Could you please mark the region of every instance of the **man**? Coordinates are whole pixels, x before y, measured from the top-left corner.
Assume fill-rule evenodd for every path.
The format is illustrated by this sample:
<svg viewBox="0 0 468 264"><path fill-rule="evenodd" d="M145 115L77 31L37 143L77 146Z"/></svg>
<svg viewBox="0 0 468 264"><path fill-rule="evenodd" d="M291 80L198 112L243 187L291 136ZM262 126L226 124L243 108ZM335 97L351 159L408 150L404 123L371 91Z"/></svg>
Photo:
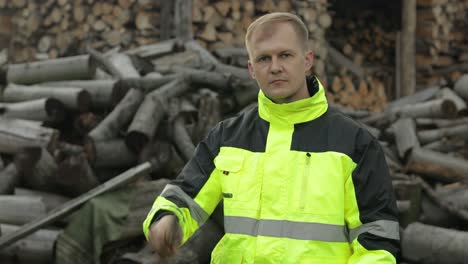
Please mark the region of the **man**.
<svg viewBox="0 0 468 264"><path fill-rule="evenodd" d="M395 200L384 156L377 140L351 120L335 110L328 108L324 89L315 77L305 77L313 62L313 53L307 49L308 32L302 21L294 15L286 13L272 13L259 18L249 26L246 36L246 45L249 55L249 71L260 87L257 108L219 123L198 146L194 158L188 162L178 179L168 186L156 200L144 224L144 233L160 255L172 255L180 242L184 243L206 220L222 198L224 203L224 227L226 233L212 252L211 263L395 263L399 252L399 227Z"/></svg>

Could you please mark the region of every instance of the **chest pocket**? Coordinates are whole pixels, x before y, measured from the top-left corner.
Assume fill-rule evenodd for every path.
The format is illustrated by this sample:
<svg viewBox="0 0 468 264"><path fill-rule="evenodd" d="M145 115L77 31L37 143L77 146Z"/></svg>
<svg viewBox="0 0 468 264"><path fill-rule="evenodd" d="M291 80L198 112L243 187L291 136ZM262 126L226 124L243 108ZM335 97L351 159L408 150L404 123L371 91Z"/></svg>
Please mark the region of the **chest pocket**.
<svg viewBox="0 0 468 264"><path fill-rule="evenodd" d="M219 173L222 187L223 198L230 200L238 200L242 197L239 196L239 187L241 183L242 178L244 169L244 164L245 158L242 156L220 155L215 158L214 162L215 166Z"/></svg>

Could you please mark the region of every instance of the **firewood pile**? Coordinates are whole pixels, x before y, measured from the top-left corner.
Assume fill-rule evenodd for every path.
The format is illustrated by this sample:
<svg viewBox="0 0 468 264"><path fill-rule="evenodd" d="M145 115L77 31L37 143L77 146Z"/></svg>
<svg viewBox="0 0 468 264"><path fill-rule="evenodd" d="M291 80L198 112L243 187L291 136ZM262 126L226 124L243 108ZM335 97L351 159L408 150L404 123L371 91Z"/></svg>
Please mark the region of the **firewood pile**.
<svg viewBox="0 0 468 264"><path fill-rule="evenodd" d="M118 46L127 49L156 42L160 39L162 14L161 9L161 1L142 0L144 1L126 0L98 1L92 0L67 1L63 0L34 1L16 0L12 1L0 1L0 8L13 9L17 10L12 19L12 31L17 33L12 38L10 47L11 61L16 62L29 61L34 58L43 57L54 58L79 54L84 52L88 46L101 50L106 50Z"/></svg>
<svg viewBox="0 0 468 264"><path fill-rule="evenodd" d="M416 49L416 62L418 73L417 83L429 85L439 83L441 79L451 82L455 82L464 72L468 72L468 38L466 33L466 29L468 25L466 18L468 15L468 1L448 0L435 1L425 0L418 0L417 4Z"/></svg>

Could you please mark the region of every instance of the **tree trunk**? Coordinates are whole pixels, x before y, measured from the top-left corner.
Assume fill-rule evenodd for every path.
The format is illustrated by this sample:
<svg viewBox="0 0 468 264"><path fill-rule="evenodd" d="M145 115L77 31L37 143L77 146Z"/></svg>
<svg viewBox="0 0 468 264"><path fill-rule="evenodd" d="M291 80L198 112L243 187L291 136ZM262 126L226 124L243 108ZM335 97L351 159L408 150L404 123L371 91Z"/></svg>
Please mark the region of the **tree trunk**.
<svg viewBox="0 0 468 264"><path fill-rule="evenodd" d="M457 113L455 105L453 101L444 99L435 99L437 100L432 100L421 103L414 104L410 105L406 105L393 111L397 116L402 117L413 117L411 118L426 117L436 118L440 117L447 118L451 118L455 117Z"/></svg>
<svg viewBox="0 0 468 264"><path fill-rule="evenodd" d="M0 118L0 151L3 153L13 154L19 152L23 147L41 146L46 148L51 151L55 149L59 135L58 131L54 129L43 127L38 122L24 120L14 119Z"/></svg>
<svg viewBox="0 0 468 264"><path fill-rule="evenodd" d="M116 80L73 80L69 81L61 81L41 83L40 82L39 86L53 87L62 87L62 89L71 88L75 87L83 89L89 93L91 97L93 107L99 109L107 109L110 105L112 92L117 82Z"/></svg>
<svg viewBox="0 0 468 264"><path fill-rule="evenodd" d="M448 155L421 148L414 148L411 153L408 160L407 167L408 171L416 173L446 182L451 182L468 179L468 165L466 160L452 157Z"/></svg>
<svg viewBox="0 0 468 264"><path fill-rule="evenodd" d="M465 125L462 125L451 127L442 128L430 130L426 130L418 132L417 134L419 139L422 144L426 144L435 141L439 140L445 137L457 137L468 138L468 124L463 124Z"/></svg>
<svg viewBox="0 0 468 264"><path fill-rule="evenodd" d="M137 112L128 130L125 141L128 147L136 153L139 153L143 148L154 136L160 122L166 111L165 102L170 98L181 94L191 87L184 78L180 78L170 82L159 89L147 94L143 102Z"/></svg>
<svg viewBox="0 0 468 264"><path fill-rule="evenodd" d="M111 100L113 104L117 104L125 95L130 89L134 88L142 91L146 94L153 91L153 90L157 89L175 79L181 76L178 74L169 75L160 77L154 77L132 78L125 78L118 81L112 91Z"/></svg>
<svg viewBox="0 0 468 264"><path fill-rule="evenodd" d="M82 112L87 111L91 107L92 103L91 95L83 89L77 88L67 88L36 86L30 86L18 85L10 83L6 88L3 93L3 100L9 102L18 102L37 99L46 98L54 98L58 100L64 104L67 108L81 111Z"/></svg>
<svg viewBox="0 0 468 264"><path fill-rule="evenodd" d="M422 223L413 223L408 226L403 233L402 246L402 252L403 258L414 262L430 264L442 263L447 264L464 263L468 257L468 252L465 247L468 243L468 232L459 231L421 224Z"/></svg>
<svg viewBox="0 0 468 264"><path fill-rule="evenodd" d="M18 196L39 197L44 204L46 209L46 213L47 212L53 211L52 210L70 200L70 198L53 193L37 191L37 190L28 189L22 188L16 188L14 189L14 193L17 197Z"/></svg>
<svg viewBox="0 0 468 264"><path fill-rule="evenodd" d="M403 118L405 119L400 119L392 125L395 135L395 139L399 154L400 158L405 158L408 151L412 149L420 146L416 132L415 124L413 119L407 118Z"/></svg>
<svg viewBox="0 0 468 264"><path fill-rule="evenodd" d="M139 105L145 96L142 91L135 89L131 89L119 103L105 119L99 123L100 124L89 133L89 138L95 142L98 141L111 139L116 137L120 129L131 120L137 110ZM122 77L140 77L137 71L133 68L129 57L121 54L111 57L111 62L114 63L119 70L126 70L121 73Z"/></svg>
<svg viewBox="0 0 468 264"><path fill-rule="evenodd" d="M410 95L407 95L403 97L393 101L387 106L387 110L395 109L403 106L412 104L421 103L425 101L429 100L435 97L438 92L440 91L440 87L436 86L434 86L422 90Z"/></svg>
<svg viewBox="0 0 468 264"><path fill-rule="evenodd" d="M463 99L457 94L450 89L448 88L442 88L437 95L438 98L441 98L453 101L456 107L457 113L459 113L467 108L467 105Z"/></svg>
<svg viewBox="0 0 468 264"><path fill-rule="evenodd" d="M71 80L92 79L95 73L95 66L89 55L82 55L78 56L68 57L42 61L19 64L15 64L9 65L7 72L7 80L9 83L24 84L31 84L49 81Z"/></svg>
<svg viewBox="0 0 468 264"><path fill-rule="evenodd" d="M46 213L46 209L45 205L42 200L38 197L32 197L12 195L0 195L0 223L12 224L17 225L22 225L27 223L35 219L35 218L44 216Z"/></svg>
<svg viewBox="0 0 468 264"><path fill-rule="evenodd" d="M130 150L122 139L114 139L110 140L100 141L93 143L89 141L85 147L88 158L93 166L97 168L124 168L136 165L137 158L135 154Z"/></svg>
<svg viewBox="0 0 468 264"><path fill-rule="evenodd" d="M57 123L61 122L65 117L65 107L60 101L53 98L43 98L29 101L14 103L0 103L0 112L2 117L10 118L14 118L28 120L40 121L44 122Z"/></svg>
<svg viewBox="0 0 468 264"><path fill-rule="evenodd" d="M60 231L56 230L47 230L40 230L33 234L23 239L0 250L0 260L5 261L7 263L30 264L28 263L46 264L53 263L54 245ZM0 224L0 228L3 232L3 236L6 236L16 232L23 227L4 224Z"/></svg>

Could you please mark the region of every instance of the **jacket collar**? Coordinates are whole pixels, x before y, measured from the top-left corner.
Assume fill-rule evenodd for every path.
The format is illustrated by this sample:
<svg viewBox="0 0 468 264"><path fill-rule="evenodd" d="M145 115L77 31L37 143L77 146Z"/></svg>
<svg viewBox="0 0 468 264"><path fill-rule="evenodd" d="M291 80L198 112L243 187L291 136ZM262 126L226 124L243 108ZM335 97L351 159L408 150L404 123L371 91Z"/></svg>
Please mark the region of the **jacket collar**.
<svg viewBox="0 0 468 264"><path fill-rule="evenodd" d="M307 87L309 91L310 97L293 102L284 104L276 104L264 95L264 93L260 90L258 97L258 104L259 114L261 118L269 122L277 122L289 124L294 124L306 122L316 119L326 112L328 108L327 100L326 100L324 88L315 76L307 78Z"/></svg>

